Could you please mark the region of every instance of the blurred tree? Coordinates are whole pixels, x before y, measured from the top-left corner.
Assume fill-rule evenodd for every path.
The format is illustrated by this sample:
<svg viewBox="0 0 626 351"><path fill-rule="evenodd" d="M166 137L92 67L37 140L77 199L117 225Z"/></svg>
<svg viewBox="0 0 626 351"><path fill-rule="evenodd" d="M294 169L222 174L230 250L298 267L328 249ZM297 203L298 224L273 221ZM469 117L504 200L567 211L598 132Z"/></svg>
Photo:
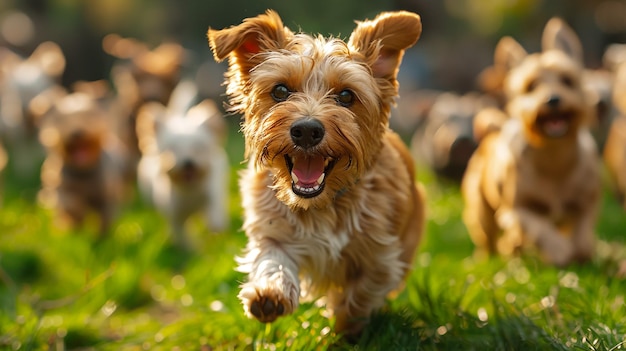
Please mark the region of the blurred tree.
<svg viewBox="0 0 626 351"><path fill-rule="evenodd" d="M68 66L63 82L70 83L79 79L94 79L107 78L113 59L102 52L101 41L104 35L115 32L123 36L139 38L154 47L165 40L176 40L195 53L194 64L200 64L211 59L206 40L207 27L222 28L239 23L245 18L255 16L270 8L278 11L287 26L294 30L346 38L354 27L354 21L373 17L380 11L404 9L421 14L424 30L419 44L407 54L406 71L421 81L410 86L432 87L462 91L473 88L473 79L480 70L491 63L494 44L504 35L512 35L530 51L538 50L540 34L548 17L561 16L581 35L588 65L599 65L602 52L609 42L626 42L626 0L495 0L486 2L481 0L373 0L369 1L351 0L335 1L329 0L297 1L268 0L261 2L245 0L214 1L192 0L3 0L0 4L0 15L14 8L27 13L34 20L36 35L32 42L17 50L26 55L42 40L54 40L60 44L67 56Z"/></svg>

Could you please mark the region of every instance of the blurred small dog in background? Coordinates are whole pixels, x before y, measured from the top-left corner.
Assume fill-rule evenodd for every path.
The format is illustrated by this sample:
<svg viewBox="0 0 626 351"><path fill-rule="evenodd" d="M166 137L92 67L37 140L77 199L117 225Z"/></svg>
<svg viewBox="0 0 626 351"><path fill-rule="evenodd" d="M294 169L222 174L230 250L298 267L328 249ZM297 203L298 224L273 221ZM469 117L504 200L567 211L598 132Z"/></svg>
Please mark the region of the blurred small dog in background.
<svg viewBox="0 0 626 351"><path fill-rule="evenodd" d="M125 166L125 149L117 137L117 115L109 107L102 96L80 91L75 92L55 101L51 101L49 111L42 117L39 138L48 153L41 170L42 187L37 198L44 207L56 209L62 224L78 227L84 224L90 215L94 214L99 225L99 235L108 233L124 193L123 171ZM94 90L88 87L83 85L86 90Z"/></svg>
<svg viewBox="0 0 626 351"><path fill-rule="evenodd" d="M129 169L128 180L134 182L137 163L141 155L138 145L138 139L136 133L136 119L139 110L144 103L154 101L167 106L174 89L180 81L183 64L185 60L185 50L179 43L165 42L151 50L148 45L132 38L123 38L115 34L111 34L104 37L103 42L104 51L119 60L111 70L111 79L117 91L120 105L124 107L128 120L126 127L122 129L122 138L128 150Z"/></svg>
<svg viewBox="0 0 626 351"><path fill-rule="evenodd" d="M61 77L65 69L66 60L61 48L54 42L44 42L37 46L28 58L23 58L6 48L0 48L0 134L11 156L11 161L19 177L36 173L44 157L44 151L37 139L37 125L39 117L45 112L47 106L46 102L65 95L65 90L60 84Z"/></svg>
<svg viewBox="0 0 626 351"><path fill-rule="evenodd" d="M576 261L587 261L593 256L595 238L594 229L601 196L598 150L588 128L593 112L582 83L582 49L579 39L570 27L560 19L554 18L547 23L543 33L541 53L529 54L515 41L507 63L508 71L504 83L507 98L506 111L509 117L500 130L487 135L471 159L462 184L462 192L465 202L463 217L472 238L479 252L498 253L507 256L526 250L538 249L541 256L546 262L560 266Z"/></svg>
<svg viewBox="0 0 626 351"><path fill-rule="evenodd" d="M142 156L138 166L138 179L140 191L144 197L166 216L171 227L170 231L176 245L186 249L191 248L185 224L192 215L199 213L204 216L210 229L217 232L227 229L229 223L228 214L229 180L230 175L228 158L224 147L227 132L224 118L212 100L205 100L190 108L197 95L192 82L182 81L176 89L167 107L159 102L151 102L144 105L139 112L137 122L137 133Z"/></svg>
<svg viewBox="0 0 626 351"><path fill-rule="evenodd" d="M438 176L446 179L460 182L462 178L469 160L477 146L474 129L474 118L477 113L488 106L496 106L494 99L486 95L476 92L467 93L463 95L447 92L438 96L430 109L422 127L413 136L411 142L412 155L419 161L430 167Z"/></svg>
<svg viewBox="0 0 626 351"><path fill-rule="evenodd" d="M285 26L277 13L269 11L231 28L220 30L209 29L208 37L215 59L219 61L229 58L227 81L233 111L245 114L243 126L248 167L241 175L240 185L245 217L244 228L248 238L246 254L239 261L239 270L249 274L239 293L246 314L265 323L296 311L301 296L327 295L329 309L336 315L335 331L351 335L358 334L372 313L383 305L388 294L399 288L412 266L412 260L422 234L425 214L423 192L415 181L415 169L409 150L399 137L389 129L390 110L398 91L397 73L405 50L417 41L421 32L420 16L407 12L391 12L378 15L375 19L358 23L348 42L333 38L295 34Z"/></svg>

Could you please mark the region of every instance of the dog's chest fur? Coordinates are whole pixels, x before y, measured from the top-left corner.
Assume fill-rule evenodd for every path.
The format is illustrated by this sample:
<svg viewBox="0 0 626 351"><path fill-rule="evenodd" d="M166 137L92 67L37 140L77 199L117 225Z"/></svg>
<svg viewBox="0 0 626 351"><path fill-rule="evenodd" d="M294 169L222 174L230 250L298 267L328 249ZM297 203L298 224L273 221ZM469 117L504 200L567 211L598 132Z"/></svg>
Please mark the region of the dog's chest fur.
<svg viewBox="0 0 626 351"><path fill-rule="evenodd" d="M592 198L597 190L597 184L595 180L599 178L596 170L597 160L597 152L590 134L585 130L580 131L578 138L569 145L574 156L565 168L560 162L564 162L558 154L546 158L548 167L537 167L538 159L537 154L542 151L534 150L525 142L520 129L510 122L494 146L501 156L495 158L490 169L496 173L498 168L506 172L507 168L514 169L515 177L508 177L503 174L498 177L500 182L507 178L512 179L514 191L513 197L514 205L520 205L549 218L556 224L574 221L586 208L588 199ZM554 164L559 173L551 173L550 162ZM502 196L506 196L506 186L501 183L504 188L498 189ZM567 172L560 172L563 168Z"/></svg>
<svg viewBox="0 0 626 351"><path fill-rule="evenodd" d="M373 265L373 257L397 262L403 250L399 237L406 220L397 207L405 204L411 195L406 191L398 191L397 188L409 188L410 178L405 165L397 160L397 156L391 147L384 147L373 169L364 174L353 187L337 194L332 204L325 208L310 208L306 210L292 210L275 197L271 173L267 171L258 172L250 168L241 174L242 199L246 217L244 228L250 237L249 250L264 240L271 240L285 247L300 268L300 275L314 291L324 290L333 285L341 286L358 278L361 270L377 269ZM406 268L399 263L396 270L387 274L401 276Z"/></svg>

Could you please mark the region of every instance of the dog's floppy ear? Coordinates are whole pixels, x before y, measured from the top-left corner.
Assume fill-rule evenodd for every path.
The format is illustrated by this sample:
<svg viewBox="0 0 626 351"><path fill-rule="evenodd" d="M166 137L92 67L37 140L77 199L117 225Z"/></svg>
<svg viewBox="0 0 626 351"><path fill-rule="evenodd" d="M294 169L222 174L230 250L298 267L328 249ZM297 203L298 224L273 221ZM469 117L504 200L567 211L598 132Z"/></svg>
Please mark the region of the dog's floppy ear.
<svg viewBox="0 0 626 351"><path fill-rule="evenodd" d="M49 41L42 43L36 48L28 59L30 61L36 62L48 76L58 78L62 75L65 69L66 62L65 57L60 47L56 43Z"/></svg>
<svg viewBox="0 0 626 351"><path fill-rule="evenodd" d="M103 79L92 81L87 81L81 80L77 81L72 84L72 91L77 92L82 92L87 94L91 96L97 100L102 100L106 99L111 91L108 81Z"/></svg>
<svg viewBox="0 0 626 351"><path fill-rule="evenodd" d="M16 65L22 62L22 58L18 55L9 49L4 47L0 47L0 79L2 79L6 76L10 75L13 71Z"/></svg>
<svg viewBox="0 0 626 351"><path fill-rule="evenodd" d="M506 75L510 69L523 60L527 53L520 44L511 37L505 36L497 43L494 52L494 61L492 66L487 67L480 72L477 79L478 86L486 93L499 95L503 90L503 86Z"/></svg>
<svg viewBox="0 0 626 351"><path fill-rule="evenodd" d="M197 101L198 94L198 90L197 85L192 81L186 79L179 82L173 90L168 101L167 106L168 112L173 115L174 114L185 114Z"/></svg>
<svg viewBox="0 0 626 351"><path fill-rule="evenodd" d="M139 144L139 148L143 154L153 154L159 151L158 150L156 140L156 136L159 130L165 122L167 115L167 108L162 104L158 102L149 102L143 105L142 105L137 115L136 126L136 131Z"/></svg>
<svg viewBox="0 0 626 351"><path fill-rule="evenodd" d="M542 50L545 51L556 49L564 52L577 61L581 63L583 62L583 52L580 40L572 28L561 19L557 17L553 17L547 22L542 35Z"/></svg>
<svg viewBox="0 0 626 351"><path fill-rule="evenodd" d="M148 51L148 47L144 43L132 38L124 38L116 34L108 34L103 38L102 45L104 51L110 55L120 59L130 59Z"/></svg>
<svg viewBox="0 0 626 351"><path fill-rule="evenodd" d="M32 116L35 126L41 127L42 123L54 109L54 104L64 98L68 93L66 89L58 84L47 89L36 96L28 103L28 111Z"/></svg>
<svg viewBox="0 0 626 351"><path fill-rule="evenodd" d="M421 35L422 28L420 16L411 12L401 11L396 12L385 12L380 14L373 20L369 20L361 22L357 22L357 26L350 36L349 45L352 50L362 53L370 66L375 77L395 80L404 52L408 48L415 44Z"/></svg>
<svg viewBox="0 0 626 351"><path fill-rule="evenodd" d="M509 36L503 36L496 45L494 53L494 65L498 65L502 67L507 71L508 71L520 64L528 54L526 50L516 40Z"/></svg>
<svg viewBox="0 0 626 351"><path fill-rule="evenodd" d="M626 44L612 44L607 47L603 56L603 63L605 67L614 72L615 72L620 65L626 62Z"/></svg>
<svg viewBox="0 0 626 351"><path fill-rule="evenodd" d="M214 101L210 99L206 99L201 102L189 110L186 117L195 121L196 121L199 127L204 127L210 130L212 134L216 136L222 145L225 141L227 132L226 131L226 124L223 116L217 107Z"/></svg>
<svg viewBox="0 0 626 351"><path fill-rule="evenodd" d="M154 49L143 52L133 57L133 63L142 70L151 74L163 77L176 75L185 61L186 55L184 48L179 43L165 42Z"/></svg>
<svg viewBox="0 0 626 351"><path fill-rule="evenodd" d="M209 43L216 61L220 62L229 56L230 67L239 69L241 73L246 74L261 61L256 58L256 54L265 51L277 50L283 48L288 40L293 34L288 28L284 27L282 20L276 12L269 10L267 12L256 17L246 19L239 25L220 30L209 28L207 34Z"/></svg>

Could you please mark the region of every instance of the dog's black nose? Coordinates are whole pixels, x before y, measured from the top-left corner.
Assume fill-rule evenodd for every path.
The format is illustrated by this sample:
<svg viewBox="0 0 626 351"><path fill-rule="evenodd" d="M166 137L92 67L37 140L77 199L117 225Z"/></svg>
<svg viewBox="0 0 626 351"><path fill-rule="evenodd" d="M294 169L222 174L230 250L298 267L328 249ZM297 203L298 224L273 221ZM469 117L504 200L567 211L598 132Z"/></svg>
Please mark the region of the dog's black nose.
<svg viewBox="0 0 626 351"><path fill-rule="evenodd" d="M550 107L554 108L558 106L560 102L560 97L557 95L553 95L548 99L547 103Z"/></svg>
<svg viewBox="0 0 626 351"><path fill-rule="evenodd" d="M80 129L79 129L72 131L69 135L69 139L74 140L78 140L83 138L87 136L87 134L84 130Z"/></svg>
<svg viewBox="0 0 626 351"><path fill-rule="evenodd" d="M323 126L321 122L315 119L300 119L292 124L290 131L290 135L294 143L298 146L305 148L309 148L314 146L320 143L324 136L325 131Z"/></svg>
<svg viewBox="0 0 626 351"><path fill-rule="evenodd" d="M182 167L183 169L190 170L195 168L195 164L193 160L187 159L185 159L182 163Z"/></svg>

